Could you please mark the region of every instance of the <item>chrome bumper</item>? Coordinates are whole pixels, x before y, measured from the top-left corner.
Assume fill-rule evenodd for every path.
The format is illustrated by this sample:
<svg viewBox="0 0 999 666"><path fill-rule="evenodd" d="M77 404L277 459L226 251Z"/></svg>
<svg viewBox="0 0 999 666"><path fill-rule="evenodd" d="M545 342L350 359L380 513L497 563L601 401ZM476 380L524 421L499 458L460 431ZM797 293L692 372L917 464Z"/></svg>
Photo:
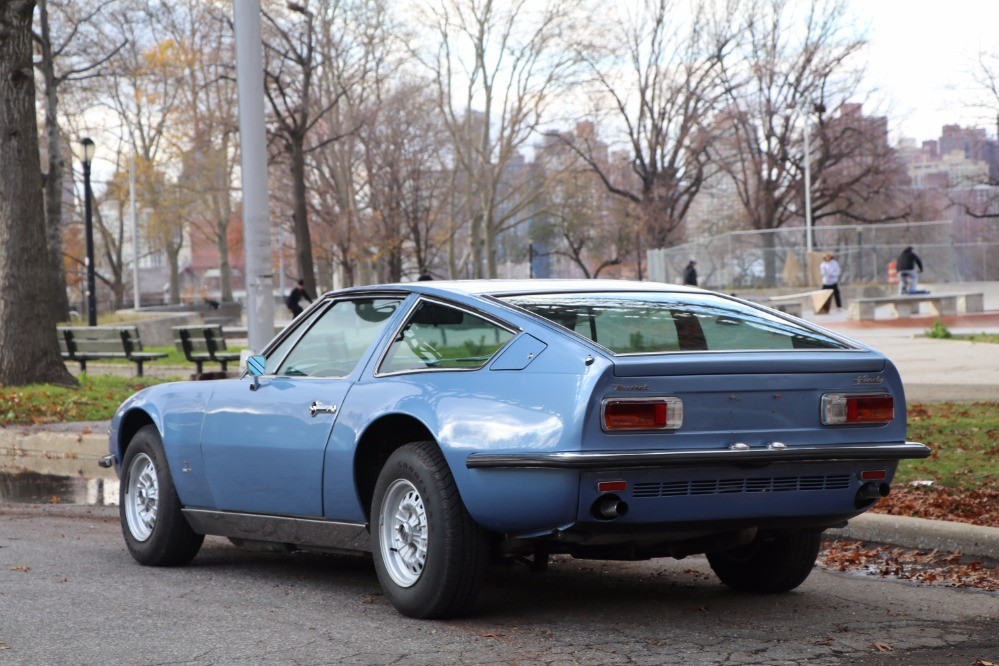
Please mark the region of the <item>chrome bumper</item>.
<svg viewBox="0 0 999 666"><path fill-rule="evenodd" d="M784 449L760 448L709 450L559 452L541 453L473 453L466 458L466 467L472 469L517 468L585 469L662 468L716 465L815 462L819 461L842 462L872 460L888 461L929 457L931 451L921 443L907 442L903 444L885 444L796 447L790 446Z"/></svg>

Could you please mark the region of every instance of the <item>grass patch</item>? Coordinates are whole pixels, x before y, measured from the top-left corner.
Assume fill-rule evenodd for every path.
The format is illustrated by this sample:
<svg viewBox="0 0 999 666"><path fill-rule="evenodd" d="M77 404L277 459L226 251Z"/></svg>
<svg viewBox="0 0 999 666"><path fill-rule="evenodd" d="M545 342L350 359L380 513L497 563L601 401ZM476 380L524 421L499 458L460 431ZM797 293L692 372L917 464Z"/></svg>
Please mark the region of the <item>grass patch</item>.
<svg viewBox="0 0 999 666"><path fill-rule="evenodd" d="M954 335L952 339L974 342L988 343L995 344L999 344L999 334L991 334L982 332L984 333L961 335Z"/></svg>
<svg viewBox="0 0 999 666"><path fill-rule="evenodd" d="M926 444L933 450L932 457L921 460L905 460L900 463L895 485L899 485L918 480L932 480L935 485L954 488L979 488L991 486L999 476L999 403L957 403L917 404L908 406L908 439Z"/></svg>
<svg viewBox="0 0 999 666"><path fill-rule="evenodd" d="M937 319L934 323L931 328L927 329L925 332L926 337L938 339L949 339L953 338L951 331L946 327L940 319Z"/></svg>
<svg viewBox="0 0 999 666"><path fill-rule="evenodd" d="M53 423L58 422L103 420L110 419L117 407L136 391L164 380L149 377L127 378L108 375L84 375L79 376L80 386L76 388L42 384L19 387L0 387L0 425Z"/></svg>

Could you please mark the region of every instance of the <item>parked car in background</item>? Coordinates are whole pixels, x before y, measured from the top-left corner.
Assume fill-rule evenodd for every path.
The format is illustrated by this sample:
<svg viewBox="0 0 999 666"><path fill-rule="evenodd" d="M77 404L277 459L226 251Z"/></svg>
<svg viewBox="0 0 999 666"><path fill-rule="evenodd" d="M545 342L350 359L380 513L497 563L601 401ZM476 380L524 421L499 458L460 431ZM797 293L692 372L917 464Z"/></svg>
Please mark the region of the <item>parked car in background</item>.
<svg viewBox="0 0 999 666"><path fill-rule="evenodd" d="M453 616L469 610L494 559L529 556L540 570L551 555L628 560L704 553L719 578L734 589L779 593L800 585L813 567L823 530L863 512L888 492L898 460L929 455L922 444L906 442L905 398L897 369L879 352L780 312L700 289L643 282L530 280L526 281L431 281L347 289L326 294L248 363L239 379L154 385L123 403L112 420L109 457L121 478L120 512L126 546L137 561L149 565L182 565L196 556L205 534L223 535L237 544L371 552L385 595L400 612L413 617Z"/></svg>

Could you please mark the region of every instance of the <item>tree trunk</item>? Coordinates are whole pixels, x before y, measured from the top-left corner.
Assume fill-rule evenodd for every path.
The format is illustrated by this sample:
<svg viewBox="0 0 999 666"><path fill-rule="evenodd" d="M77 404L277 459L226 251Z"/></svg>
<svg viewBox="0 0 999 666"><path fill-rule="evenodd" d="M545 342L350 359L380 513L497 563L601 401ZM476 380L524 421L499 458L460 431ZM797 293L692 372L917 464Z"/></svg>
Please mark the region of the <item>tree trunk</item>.
<svg viewBox="0 0 999 666"><path fill-rule="evenodd" d="M48 256L46 238L35 102L32 38L33 0L9 0L0 4L0 350L0 385L19 385L45 382L71 384L76 383L61 359L56 335L54 310L39 303L52 279L50 262L34 259Z"/></svg>
<svg viewBox="0 0 999 666"><path fill-rule="evenodd" d="M58 85L55 74L51 44L46 0L42 0L39 6L42 37L41 44L42 57L41 64L45 90L45 124L48 159L48 168L44 178L44 192L47 245L51 268L51 293L45 300L53 310L57 321L67 321L69 317L69 303L67 294L62 239L62 190L65 166L61 150L61 134L58 122Z"/></svg>
<svg viewBox="0 0 999 666"><path fill-rule="evenodd" d="M229 255L229 245L227 233L228 223L228 216L224 220L220 218L216 226L217 230L216 240L219 257L220 287L220 297L223 302L229 302L233 301L231 270Z"/></svg>
<svg viewBox="0 0 999 666"><path fill-rule="evenodd" d="M179 255L181 247L180 244L167 243L169 244L164 248L168 258L169 274L169 305L176 305L180 304L181 298L179 276Z"/></svg>
<svg viewBox="0 0 999 666"><path fill-rule="evenodd" d="M299 278L303 280L306 291L315 297L316 292L316 286L312 253L311 236L308 224L305 178L305 160L304 147L301 141L291 141L290 157L294 199L293 204L293 217L296 246L297 265L299 272Z"/></svg>

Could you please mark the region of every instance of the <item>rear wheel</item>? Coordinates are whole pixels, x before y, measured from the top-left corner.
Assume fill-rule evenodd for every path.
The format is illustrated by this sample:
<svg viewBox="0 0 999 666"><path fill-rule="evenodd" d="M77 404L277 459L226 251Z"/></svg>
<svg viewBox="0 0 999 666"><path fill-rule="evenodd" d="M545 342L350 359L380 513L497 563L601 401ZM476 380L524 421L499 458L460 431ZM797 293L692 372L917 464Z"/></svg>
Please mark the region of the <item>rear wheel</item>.
<svg viewBox="0 0 999 666"><path fill-rule="evenodd" d="M119 499L120 520L127 548L135 560L142 564L154 566L184 565L193 559L201 547L204 536L194 532L181 512L181 505L171 478L159 434L154 426L148 425L139 430L131 440L123 460Z"/></svg>
<svg viewBox="0 0 999 666"><path fill-rule="evenodd" d="M800 530L780 533L760 533L751 543L732 550L708 554L707 558L712 568L721 581L728 586L741 591L771 593L788 591L797 587L808 577L815 563L821 543L822 530Z"/></svg>
<svg viewBox="0 0 999 666"><path fill-rule="evenodd" d="M433 618L452 616L462 613L472 605L482 585L488 563L488 551L486 535L467 513L447 464L433 442L420 442L401 447L390 456L379 475L372 500L371 515L374 558L377 575L387 598L399 612L410 617Z"/></svg>

